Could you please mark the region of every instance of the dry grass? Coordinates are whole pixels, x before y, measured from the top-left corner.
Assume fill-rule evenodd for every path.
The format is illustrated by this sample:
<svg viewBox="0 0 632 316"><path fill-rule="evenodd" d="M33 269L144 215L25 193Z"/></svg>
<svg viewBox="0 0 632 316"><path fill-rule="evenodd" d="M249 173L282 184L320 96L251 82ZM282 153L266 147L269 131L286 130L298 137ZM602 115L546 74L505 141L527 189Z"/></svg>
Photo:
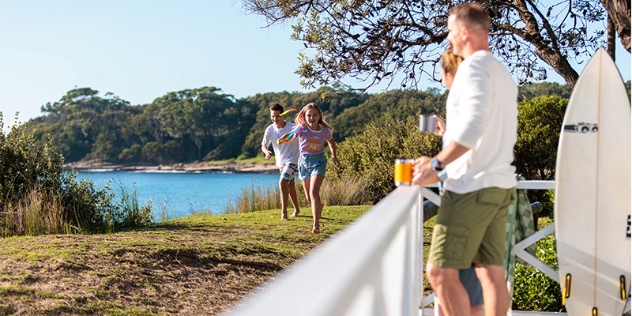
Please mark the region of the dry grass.
<svg viewBox="0 0 632 316"><path fill-rule="evenodd" d="M0 236L28 235L32 236L36 235L65 233L70 232L68 226L64 220L63 209L59 199L55 196L42 191L32 190L25 199L17 205L7 204L4 210L0 214Z"/></svg>
<svg viewBox="0 0 632 316"><path fill-rule="evenodd" d="M237 213L244 213L256 211L267 210L275 208L281 208L280 195L280 190L277 186L261 187L252 185L243 189L241 195L233 201L229 201L225 208L226 212L230 214ZM332 181L326 178L321 188L321 199L325 205L366 205L371 204L371 199L366 190L366 184L359 181L348 180ZM295 181L296 188L300 206L303 207L308 206L303 187L300 181ZM291 205L291 201L287 202Z"/></svg>

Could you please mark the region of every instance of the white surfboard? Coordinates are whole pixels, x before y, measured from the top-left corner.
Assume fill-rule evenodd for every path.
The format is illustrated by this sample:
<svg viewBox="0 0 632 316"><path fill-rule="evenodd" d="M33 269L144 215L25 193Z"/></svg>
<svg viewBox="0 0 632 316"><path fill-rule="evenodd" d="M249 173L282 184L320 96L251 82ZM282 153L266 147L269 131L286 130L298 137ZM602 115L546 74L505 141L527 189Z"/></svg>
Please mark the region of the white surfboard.
<svg viewBox="0 0 632 316"><path fill-rule="evenodd" d="M555 223L560 282L568 315L622 315L630 287L631 250L630 237L631 183L631 121L630 103L621 77L614 63L605 50L601 47L589 61L575 86L566 111L559 143L556 168Z"/></svg>

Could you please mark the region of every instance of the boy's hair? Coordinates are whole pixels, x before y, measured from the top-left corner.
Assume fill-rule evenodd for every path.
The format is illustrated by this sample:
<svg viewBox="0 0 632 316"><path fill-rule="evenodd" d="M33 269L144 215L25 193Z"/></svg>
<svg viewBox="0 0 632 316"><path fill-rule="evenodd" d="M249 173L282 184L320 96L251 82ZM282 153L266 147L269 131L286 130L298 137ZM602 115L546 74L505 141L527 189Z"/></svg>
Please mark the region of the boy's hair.
<svg viewBox="0 0 632 316"><path fill-rule="evenodd" d="M441 61L441 67L444 73L453 75L454 76L463 58L459 56L456 56L453 52L452 47L449 47L442 55L440 59Z"/></svg>
<svg viewBox="0 0 632 316"><path fill-rule="evenodd" d="M318 123L326 127L332 131L333 131L333 128L328 124L324 118L322 111L318 105L312 102L304 106L298 114L295 120L296 124L298 125L302 125L306 124L305 114L307 110L311 109L312 108L317 110L320 116L319 122Z"/></svg>
<svg viewBox="0 0 632 316"><path fill-rule="evenodd" d="M270 111L278 111L282 113L284 112L284 108L280 104L276 103L270 107Z"/></svg>
<svg viewBox="0 0 632 316"><path fill-rule="evenodd" d="M465 25L471 27L475 25L481 26L482 29L488 34L490 26L490 21L489 16L484 7L477 3L469 3L463 3L458 5L451 8L448 15L451 16L451 15L455 16L456 20L462 21Z"/></svg>

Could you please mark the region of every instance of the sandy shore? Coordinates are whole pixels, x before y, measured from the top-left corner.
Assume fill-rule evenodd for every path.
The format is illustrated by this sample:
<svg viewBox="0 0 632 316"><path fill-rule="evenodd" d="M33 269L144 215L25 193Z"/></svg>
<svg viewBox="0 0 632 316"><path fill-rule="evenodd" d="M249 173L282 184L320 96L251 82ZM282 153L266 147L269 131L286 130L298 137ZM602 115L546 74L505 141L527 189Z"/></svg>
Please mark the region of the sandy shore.
<svg viewBox="0 0 632 316"><path fill-rule="evenodd" d="M63 164L63 168L67 170L86 170L119 171L148 171L152 170L169 171L210 171L229 172L252 173L271 173L278 172L276 165L272 163L268 164L242 163L231 163L221 164L206 162L201 162L185 164L181 163L169 165L142 165L120 164L99 163L91 162L78 162L74 163Z"/></svg>

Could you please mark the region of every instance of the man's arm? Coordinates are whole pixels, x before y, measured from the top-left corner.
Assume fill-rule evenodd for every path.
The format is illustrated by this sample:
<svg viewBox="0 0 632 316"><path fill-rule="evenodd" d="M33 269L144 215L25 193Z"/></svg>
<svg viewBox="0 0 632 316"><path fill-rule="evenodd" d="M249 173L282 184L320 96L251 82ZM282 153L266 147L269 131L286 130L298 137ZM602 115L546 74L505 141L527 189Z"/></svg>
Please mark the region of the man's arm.
<svg viewBox="0 0 632 316"><path fill-rule="evenodd" d="M438 175L438 171L434 170L430 165L431 157L423 156L416 159L415 162L413 176L413 184L422 186L440 181ZM440 162L440 167L444 168L449 164L467 152L470 149L453 141L452 141L434 157Z"/></svg>

